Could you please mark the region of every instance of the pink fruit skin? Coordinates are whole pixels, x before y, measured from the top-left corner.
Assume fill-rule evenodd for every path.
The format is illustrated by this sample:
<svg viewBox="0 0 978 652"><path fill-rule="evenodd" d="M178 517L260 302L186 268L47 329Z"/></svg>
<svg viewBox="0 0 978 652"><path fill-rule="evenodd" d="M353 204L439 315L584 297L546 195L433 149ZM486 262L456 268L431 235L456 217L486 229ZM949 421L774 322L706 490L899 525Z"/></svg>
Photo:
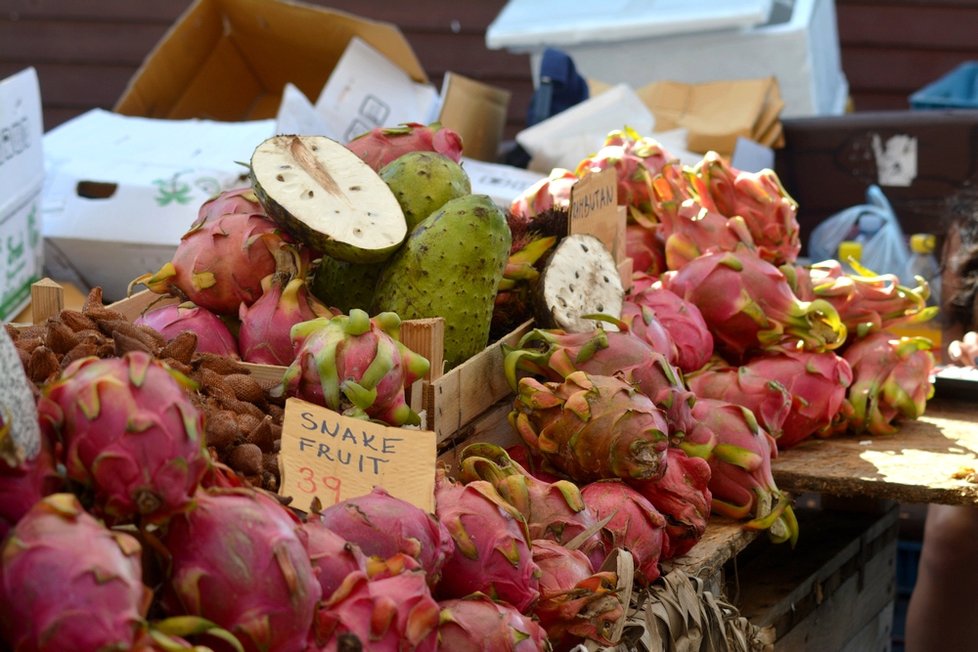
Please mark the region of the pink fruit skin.
<svg viewBox="0 0 978 652"><path fill-rule="evenodd" d="M439 604L441 611L438 637L439 649L454 652L543 652L550 649L546 637L546 632L537 622L514 607L503 602L497 602L487 596L476 593L462 599L442 600Z"/></svg>
<svg viewBox="0 0 978 652"><path fill-rule="evenodd" d="M628 296L628 301L652 310L656 319L666 329L678 351L674 364L682 371L688 374L703 367L709 361L714 349L714 340L700 311L694 304L663 288L659 284L643 290L637 290Z"/></svg>
<svg viewBox="0 0 978 652"><path fill-rule="evenodd" d="M193 509L172 519L162 542L173 558L167 596L169 611L174 615L185 614L203 617L228 630L238 638L247 652L297 652L304 649L322 591L311 564L304 535L296 518L276 500L261 493L245 489L210 489L196 494Z"/></svg>
<svg viewBox="0 0 978 652"><path fill-rule="evenodd" d="M328 599L350 573L366 570L367 558L356 544L349 542L328 528L318 519L313 518L300 525L306 537L309 557L322 590L323 599Z"/></svg>
<svg viewBox="0 0 978 652"><path fill-rule="evenodd" d="M666 264L664 244L658 237L658 225L645 226L635 223L626 225L626 253L633 261L633 270L656 277L667 269Z"/></svg>
<svg viewBox="0 0 978 652"><path fill-rule="evenodd" d="M781 382L755 374L747 367L718 366L702 369L686 378L691 390L700 398L721 399L750 409L766 431L776 438L782 435L784 424L792 409L792 396Z"/></svg>
<svg viewBox="0 0 978 652"><path fill-rule="evenodd" d="M650 345L652 349L664 355L670 364L677 364L679 357L679 350L670 333L658 318L654 310L637 302L633 295L628 295L623 303L621 313L621 320L626 324L631 332Z"/></svg>
<svg viewBox="0 0 978 652"><path fill-rule="evenodd" d="M653 505L635 489L619 480L603 480L583 486L581 492L585 502L599 521L611 515L611 519L601 530L609 554L614 548L622 548L631 552L635 559L639 580L646 584L653 582L660 576L659 562L663 544L666 520Z"/></svg>
<svg viewBox="0 0 978 652"><path fill-rule="evenodd" d="M319 516L321 523L344 539L357 545L365 555L386 558L402 552L418 561L433 586L440 579L442 568L454 551L454 542L448 530L432 515L404 500L391 495L381 487L376 487L368 494L347 499L326 508Z"/></svg>
<svg viewBox="0 0 978 652"><path fill-rule="evenodd" d="M334 314L310 293L304 279L292 279L283 286L273 281L271 285L256 302L249 306L242 303L239 309L239 319L241 323L238 335L238 342L242 359L252 363L287 366L293 362L295 357L290 331L295 324L321 317L330 317Z"/></svg>
<svg viewBox="0 0 978 652"><path fill-rule="evenodd" d="M204 446L203 414L192 404L188 391L191 381L144 352L135 351L118 358L82 358L70 364L59 379L45 388L38 407L42 426L52 439L60 438L64 446L64 461L68 478L94 489L96 506L108 518L126 522L138 517L147 522L161 521L186 508L209 466L209 457Z"/></svg>
<svg viewBox="0 0 978 652"><path fill-rule="evenodd" d="M198 219L212 218L234 213L244 213L266 215L265 211L252 187L248 186L224 191L203 203L198 212Z"/></svg>
<svg viewBox="0 0 978 652"><path fill-rule="evenodd" d="M662 550L662 560L670 559L684 555L699 541L705 531L711 510L712 496L709 487L711 472L709 463L704 459L688 456L679 448L669 447L665 476L658 480L641 482L629 481L630 485L642 494L665 518L667 522Z"/></svg>
<svg viewBox="0 0 978 652"><path fill-rule="evenodd" d="M316 633L323 652L340 652L350 648L340 645L341 637L351 635L361 642L362 649L374 652L434 652L438 647L439 606L430 593L424 572L420 570L406 570L397 574L373 579L364 573L351 574L333 596L320 607L316 619Z"/></svg>
<svg viewBox="0 0 978 652"><path fill-rule="evenodd" d="M521 612L526 611L538 598L539 570L533 561L528 539L529 533L522 515L502 499L489 482L478 480L463 484L453 482L441 473L436 484L436 514L439 520L450 532L455 542L454 550L442 569L442 577L437 586L436 595L441 599L462 598L474 592L479 592L512 605Z"/></svg>
<svg viewBox="0 0 978 652"><path fill-rule="evenodd" d="M0 542L2 542L9 530L29 511L32 506L44 497L61 489L63 483L55 468L55 460L46 442L42 440L42 446L37 456L28 460L24 460L15 465L11 465L0 456L0 494L3 498L0 502ZM0 431L0 443L5 438Z"/></svg>
<svg viewBox="0 0 978 652"><path fill-rule="evenodd" d="M358 136L346 144L347 148L354 152L377 172L386 165L404 154L415 151L432 151L444 155L457 163L461 160L463 145L460 136L453 130L443 127L438 122L427 125L411 122L392 127L378 127Z"/></svg>
<svg viewBox="0 0 978 652"><path fill-rule="evenodd" d="M568 210L569 206L571 189L579 178L571 171L561 168L554 168L547 177L540 180L532 185L511 202L509 211L514 219L525 222L540 214L553 209Z"/></svg>
<svg viewBox="0 0 978 652"><path fill-rule="evenodd" d="M215 313L188 302L172 304L150 310L140 315L133 322L137 324L144 324L156 330L169 341L184 331L193 331L197 336L197 352L221 355L238 359L238 346L234 336L223 321Z"/></svg>
<svg viewBox="0 0 978 652"><path fill-rule="evenodd" d="M152 595L142 582L141 547L136 539L127 534L110 530L84 511L75 496L70 494L52 494L34 505L11 532L0 550L0 634L13 650L28 652L65 652L95 650L131 650L143 626Z"/></svg>

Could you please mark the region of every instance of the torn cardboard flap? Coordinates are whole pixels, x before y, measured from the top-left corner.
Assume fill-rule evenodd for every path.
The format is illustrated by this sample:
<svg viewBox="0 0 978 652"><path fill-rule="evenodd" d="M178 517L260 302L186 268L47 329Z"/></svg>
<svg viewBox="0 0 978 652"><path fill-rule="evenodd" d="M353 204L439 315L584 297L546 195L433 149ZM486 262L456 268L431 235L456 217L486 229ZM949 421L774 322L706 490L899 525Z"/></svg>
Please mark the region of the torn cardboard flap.
<svg viewBox="0 0 978 652"><path fill-rule="evenodd" d="M655 131L663 131L679 127L687 130L687 149L697 152L715 151L729 158L732 154L739 136L773 147L779 146L781 136L779 116L784 106L776 78L772 77L746 80L729 80L692 84L670 81L655 82L635 91L655 116Z"/></svg>

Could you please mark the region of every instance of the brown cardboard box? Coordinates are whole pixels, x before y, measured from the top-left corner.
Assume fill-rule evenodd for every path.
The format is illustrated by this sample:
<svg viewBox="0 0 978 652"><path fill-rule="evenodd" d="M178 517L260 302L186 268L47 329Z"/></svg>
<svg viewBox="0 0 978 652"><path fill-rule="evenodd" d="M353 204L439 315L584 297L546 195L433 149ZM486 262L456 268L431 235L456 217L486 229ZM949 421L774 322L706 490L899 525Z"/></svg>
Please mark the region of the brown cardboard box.
<svg viewBox="0 0 978 652"><path fill-rule="evenodd" d="M811 230L822 220L845 208L865 203L866 189L871 183L879 185L893 207L905 234L928 232L942 236L953 216L972 213L978 203L978 111L970 110L942 111L896 111L855 113L842 116L784 119L785 148L776 151L776 170L786 189L798 202L802 242L806 243Z"/></svg>

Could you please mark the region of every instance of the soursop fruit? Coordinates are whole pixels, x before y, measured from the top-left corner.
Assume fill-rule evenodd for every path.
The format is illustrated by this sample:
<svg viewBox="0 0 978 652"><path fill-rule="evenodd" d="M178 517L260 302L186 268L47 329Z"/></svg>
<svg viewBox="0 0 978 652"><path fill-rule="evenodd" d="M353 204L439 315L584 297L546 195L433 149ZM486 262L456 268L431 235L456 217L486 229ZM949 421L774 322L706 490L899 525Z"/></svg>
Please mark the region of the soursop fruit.
<svg viewBox="0 0 978 652"><path fill-rule="evenodd" d="M402 246L385 265L376 285L372 313L391 311L406 319L441 317L445 319L445 360L447 369L456 366L484 349L487 345L495 296L506 264L511 244L511 233L504 214L487 195L468 195L448 201L438 210L420 222L409 234Z"/></svg>
<svg viewBox="0 0 978 652"><path fill-rule="evenodd" d="M450 200L471 194L471 186L469 176L458 163L438 152L416 151L402 155L382 168L378 173L391 190L402 208L409 232L419 223Z"/></svg>

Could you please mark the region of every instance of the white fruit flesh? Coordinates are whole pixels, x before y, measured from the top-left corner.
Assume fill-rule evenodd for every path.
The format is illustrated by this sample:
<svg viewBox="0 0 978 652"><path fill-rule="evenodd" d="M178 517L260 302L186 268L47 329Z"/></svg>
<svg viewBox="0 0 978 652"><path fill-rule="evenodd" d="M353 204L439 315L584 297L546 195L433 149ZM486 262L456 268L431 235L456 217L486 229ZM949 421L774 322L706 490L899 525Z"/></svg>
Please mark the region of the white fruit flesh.
<svg viewBox="0 0 978 652"><path fill-rule="evenodd" d="M600 241L594 236L579 234L563 238L547 262L539 279L538 294L538 318L552 326L571 332L584 332L596 329L598 323L592 319L584 319L583 315L602 314L620 318L624 294L620 276L612 256Z"/></svg>

